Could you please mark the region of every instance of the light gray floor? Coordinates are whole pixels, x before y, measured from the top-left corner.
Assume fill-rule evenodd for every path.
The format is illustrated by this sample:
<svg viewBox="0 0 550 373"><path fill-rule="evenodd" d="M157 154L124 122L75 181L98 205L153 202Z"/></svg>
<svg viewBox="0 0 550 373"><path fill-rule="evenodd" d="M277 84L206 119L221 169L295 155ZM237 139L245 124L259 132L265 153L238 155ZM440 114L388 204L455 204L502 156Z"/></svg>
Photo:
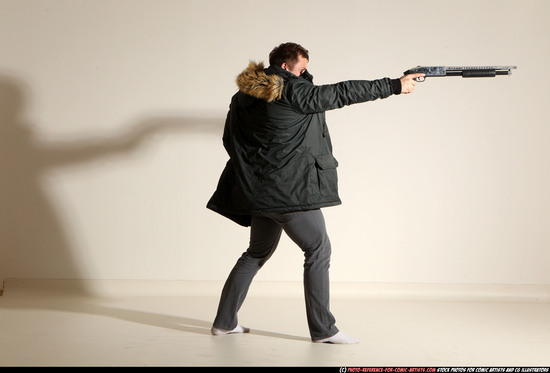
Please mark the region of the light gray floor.
<svg viewBox="0 0 550 373"><path fill-rule="evenodd" d="M6 286L0 300L0 366L348 366L418 367L441 366L550 366L550 302L546 299L527 298L523 299L500 297L476 298L428 296L407 296L349 295L333 296L332 309L341 330L360 339L362 343L355 345L331 345L311 343L307 331L303 299L294 292L287 298L280 296L285 291L280 291L273 297L250 294L240 313L240 323L251 328L251 333L242 335L212 336L209 331L217 304L217 297L205 290L202 296L199 283L194 293L183 296L167 294L156 296L131 293L103 296L82 294L70 286L54 290L46 286L25 286L17 283Z"/></svg>

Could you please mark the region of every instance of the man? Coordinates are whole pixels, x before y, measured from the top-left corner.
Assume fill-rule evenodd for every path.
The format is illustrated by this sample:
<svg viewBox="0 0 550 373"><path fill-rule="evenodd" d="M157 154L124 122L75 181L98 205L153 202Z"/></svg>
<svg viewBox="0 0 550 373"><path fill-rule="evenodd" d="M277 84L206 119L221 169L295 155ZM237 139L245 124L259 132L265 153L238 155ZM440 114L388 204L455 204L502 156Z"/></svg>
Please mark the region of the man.
<svg viewBox="0 0 550 373"><path fill-rule="evenodd" d="M413 74L394 79L344 81L336 84L316 86L307 70L309 55L307 50L295 43L284 43L273 49L269 56L270 66L265 70L262 63L251 63L237 78L238 91L232 98L224 129L223 144L230 157L220 178L217 189L206 206L243 226L250 226L250 245L236 263L224 286L215 320L211 332L215 335L245 333L250 330L238 324L237 313L245 298L253 277L274 252L283 230L304 252L304 285L307 321L312 341L328 343L358 343L357 339L340 332L329 309L329 271L331 248L321 208L341 204L337 188L337 162L332 153L332 147L324 112L344 106L388 97L393 94L411 93L416 83L413 79L424 74Z"/></svg>

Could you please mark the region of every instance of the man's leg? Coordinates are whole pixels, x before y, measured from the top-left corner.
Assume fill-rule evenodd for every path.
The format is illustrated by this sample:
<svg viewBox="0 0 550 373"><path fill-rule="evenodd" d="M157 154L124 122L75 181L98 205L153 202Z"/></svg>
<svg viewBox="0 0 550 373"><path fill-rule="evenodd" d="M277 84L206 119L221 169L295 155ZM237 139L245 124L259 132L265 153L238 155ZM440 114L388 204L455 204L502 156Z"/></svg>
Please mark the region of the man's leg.
<svg viewBox="0 0 550 373"><path fill-rule="evenodd" d="M326 229L324 218L321 210L312 210L284 214L280 214L279 220L285 232L303 251L305 256L304 267L304 287L307 319L311 337L314 342L333 343L358 343L357 339L346 335L339 331L335 324L335 319L329 308L330 299L329 282L329 273L331 249L331 245Z"/></svg>
<svg viewBox="0 0 550 373"><path fill-rule="evenodd" d="M282 233L282 229L279 224L269 218L262 216L253 216L250 231L250 244L248 249L238 260L225 283L221 296L216 318L213 323L212 334L218 335L231 333L248 332L249 330L238 325L238 319L237 314L246 296L251 283L254 277L258 271L272 255L276 248Z"/></svg>

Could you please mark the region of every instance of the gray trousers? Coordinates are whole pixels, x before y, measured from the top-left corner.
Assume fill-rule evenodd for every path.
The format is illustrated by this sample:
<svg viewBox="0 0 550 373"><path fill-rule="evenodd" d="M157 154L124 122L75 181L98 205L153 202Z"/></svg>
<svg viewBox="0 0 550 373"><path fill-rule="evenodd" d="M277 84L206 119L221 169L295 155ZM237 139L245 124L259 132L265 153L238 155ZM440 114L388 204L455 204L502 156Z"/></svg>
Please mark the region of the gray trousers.
<svg viewBox="0 0 550 373"><path fill-rule="evenodd" d="M213 326L223 330L233 330L238 324L237 314L244 301L250 285L257 272L273 254L278 244L283 230L302 250L305 257L303 278L307 319L311 338L317 340L330 337L336 334L338 330L335 325L335 319L329 309L329 273L331 246L326 230L324 218L320 209L287 213L271 213L253 216L250 231L250 242L249 247L238 260L228 277L223 288L217 313Z"/></svg>

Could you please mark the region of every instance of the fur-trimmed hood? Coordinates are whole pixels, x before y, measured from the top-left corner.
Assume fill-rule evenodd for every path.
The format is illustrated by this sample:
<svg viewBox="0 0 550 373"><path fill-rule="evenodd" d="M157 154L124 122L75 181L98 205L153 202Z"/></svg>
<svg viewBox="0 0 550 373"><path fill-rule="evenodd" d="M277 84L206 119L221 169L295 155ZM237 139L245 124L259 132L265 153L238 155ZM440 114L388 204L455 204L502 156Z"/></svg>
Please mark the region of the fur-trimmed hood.
<svg viewBox="0 0 550 373"><path fill-rule="evenodd" d="M264 64L261 62L258 63L251 61L246 69L237 76L236 81L239 90L248 95L271 102L275 101L281 98L284 85L284 80L281 76L274 74L266 74L264 70Z"/></svg>

